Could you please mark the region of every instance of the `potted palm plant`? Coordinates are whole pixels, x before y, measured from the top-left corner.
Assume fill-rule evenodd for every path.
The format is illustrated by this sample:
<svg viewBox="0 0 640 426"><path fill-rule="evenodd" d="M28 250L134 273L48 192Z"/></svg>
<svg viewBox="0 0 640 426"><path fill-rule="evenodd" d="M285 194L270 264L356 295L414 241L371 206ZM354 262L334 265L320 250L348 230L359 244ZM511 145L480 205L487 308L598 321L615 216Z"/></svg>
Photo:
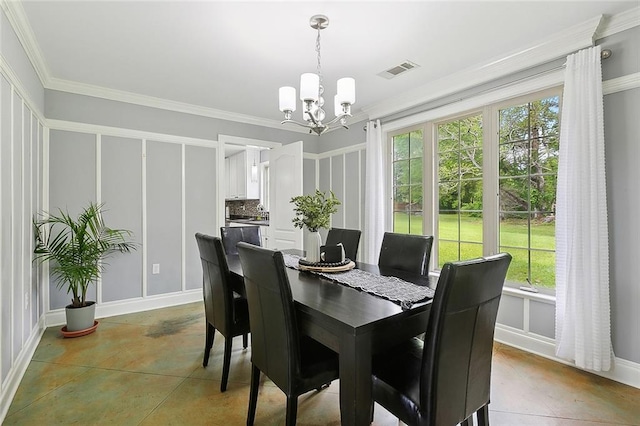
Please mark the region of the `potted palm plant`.
<svg viewBox="0 0 640 426"><path fill-rule="evenodd" d="M128 239L133 235L129 230L109 229L103 222L103 204L90 203L75 219L69 213L60 210L58 215L43 213L39 219L34 218L33 222L35 242L34 261L41 262L50 262L50 271L57 280L58 289L64 289L73 296L65 311L67 320L66 332L77 332L95 327L95 301L86 301L88 286L98 279L106 264L104 259L117 252L129 252L136 249L136 244Z"/></svg>
<svg viewBox="0 0 640 426"><path fill-rule="evenodd" d="M328 198L325 193L316 189L315 194L298 196L291 199L291 203L295 205L294 209L295 215L293 220L294 226L303 229L305 226L309 231L305 237L305 242L306 260L309 262L320 262L320 247L322 243L321 237L318 231L321 228L328 228L330 225L330 215L337 212L337 206L342 204L331 190Z"/></svg>

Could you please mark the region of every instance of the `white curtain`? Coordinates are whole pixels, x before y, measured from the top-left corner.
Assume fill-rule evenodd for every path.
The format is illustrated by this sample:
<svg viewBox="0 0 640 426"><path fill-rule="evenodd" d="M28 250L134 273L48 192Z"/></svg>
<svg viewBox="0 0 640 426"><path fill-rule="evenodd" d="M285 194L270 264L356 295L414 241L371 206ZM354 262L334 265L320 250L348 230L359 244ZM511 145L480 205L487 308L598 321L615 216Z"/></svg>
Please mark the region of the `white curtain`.
<svg viewBox="0 0 640 426"><path fill-rule="evenodd" d="M365 263L377 264L382 238L384 233L385 219L384 176L384 151L380 121L375 122L371 121L367 123L366 132L366 147L365 210L363 239L364 247L363 254Z"/></svg>
<svg viewBox="0 0 640 426"><path fill-rule="evenodd" d="M609 260L604 145L603 100L600 55L600 45L576 53L567 57L564 92L562 104L556 214L556 356L575 362L578 367L598 371L610 371L613 358L610 327L609 272Z"/></svg>

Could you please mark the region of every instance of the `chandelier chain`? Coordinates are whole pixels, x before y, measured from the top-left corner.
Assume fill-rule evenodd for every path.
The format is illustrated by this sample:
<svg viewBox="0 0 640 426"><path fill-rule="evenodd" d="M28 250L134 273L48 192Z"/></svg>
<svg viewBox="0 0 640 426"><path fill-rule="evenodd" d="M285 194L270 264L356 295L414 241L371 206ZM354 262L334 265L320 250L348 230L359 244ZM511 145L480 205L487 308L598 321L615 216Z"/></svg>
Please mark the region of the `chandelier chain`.
<svg viewBox="0 0 640 426"><path fill-rule="evenodd" d="M321 56L320 33L321 27L319 26L317 30L316 46L317 58L317 73L319 77L319 85L318 92L319 90L318 97L318 103L322 94L323 84L323 79L321 67Z"/></svg>

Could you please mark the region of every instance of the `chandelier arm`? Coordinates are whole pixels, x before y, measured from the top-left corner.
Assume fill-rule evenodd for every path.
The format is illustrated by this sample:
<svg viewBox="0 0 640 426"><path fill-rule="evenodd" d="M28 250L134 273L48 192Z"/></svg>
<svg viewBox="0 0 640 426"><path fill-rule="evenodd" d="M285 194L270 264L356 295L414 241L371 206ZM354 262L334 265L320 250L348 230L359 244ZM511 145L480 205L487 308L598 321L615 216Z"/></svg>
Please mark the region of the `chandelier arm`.
<svg viewBox="0 0 640 426"><path fill-rule="evenodd" d="M343 113L335 117L324 125L328 126L335 123L343 118L350 117L352 117L352 115L347 113ZM346 128L347 127L343 125L343 127L344 127Z"/></svg>
<svg viewBox="0 0 640 426"><path fill-rule="evenodd" d="M309 128L309 123L307 122L305 123L299 122L295 120L290 119L286 119L282 121L281 120L281 124L290 123L298 125L302 127Z"/></svg>

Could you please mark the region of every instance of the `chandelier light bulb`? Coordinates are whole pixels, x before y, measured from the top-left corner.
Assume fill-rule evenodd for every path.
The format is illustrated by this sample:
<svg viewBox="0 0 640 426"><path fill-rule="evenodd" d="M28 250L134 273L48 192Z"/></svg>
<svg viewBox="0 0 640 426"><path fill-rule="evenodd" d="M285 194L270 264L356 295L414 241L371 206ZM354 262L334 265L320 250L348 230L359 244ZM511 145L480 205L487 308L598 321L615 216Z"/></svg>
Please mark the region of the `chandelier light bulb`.
<svg viewBox="0 0 640 426"><path fill-rule="evenodd" d="M319 75L312 73L305 73L301 75L300 82L300 100L305 101L311 100L316 101L318 100L319 88Z"/></svg>
<svg viewBox="0 0 640 426"><path fill-rule="evenodd" d="M341 104L346 103L351 104L355 104L355 79L346 77L348 78L342 78L337 81L337 93L338 99Z"/></svg>
<svg viewBox="0 0 640 426"><path fill-rule="evenodd" d="M294 87L286 86L279 89L279 108L281 112L290 111L296 111L296 90Z"/></svg>

